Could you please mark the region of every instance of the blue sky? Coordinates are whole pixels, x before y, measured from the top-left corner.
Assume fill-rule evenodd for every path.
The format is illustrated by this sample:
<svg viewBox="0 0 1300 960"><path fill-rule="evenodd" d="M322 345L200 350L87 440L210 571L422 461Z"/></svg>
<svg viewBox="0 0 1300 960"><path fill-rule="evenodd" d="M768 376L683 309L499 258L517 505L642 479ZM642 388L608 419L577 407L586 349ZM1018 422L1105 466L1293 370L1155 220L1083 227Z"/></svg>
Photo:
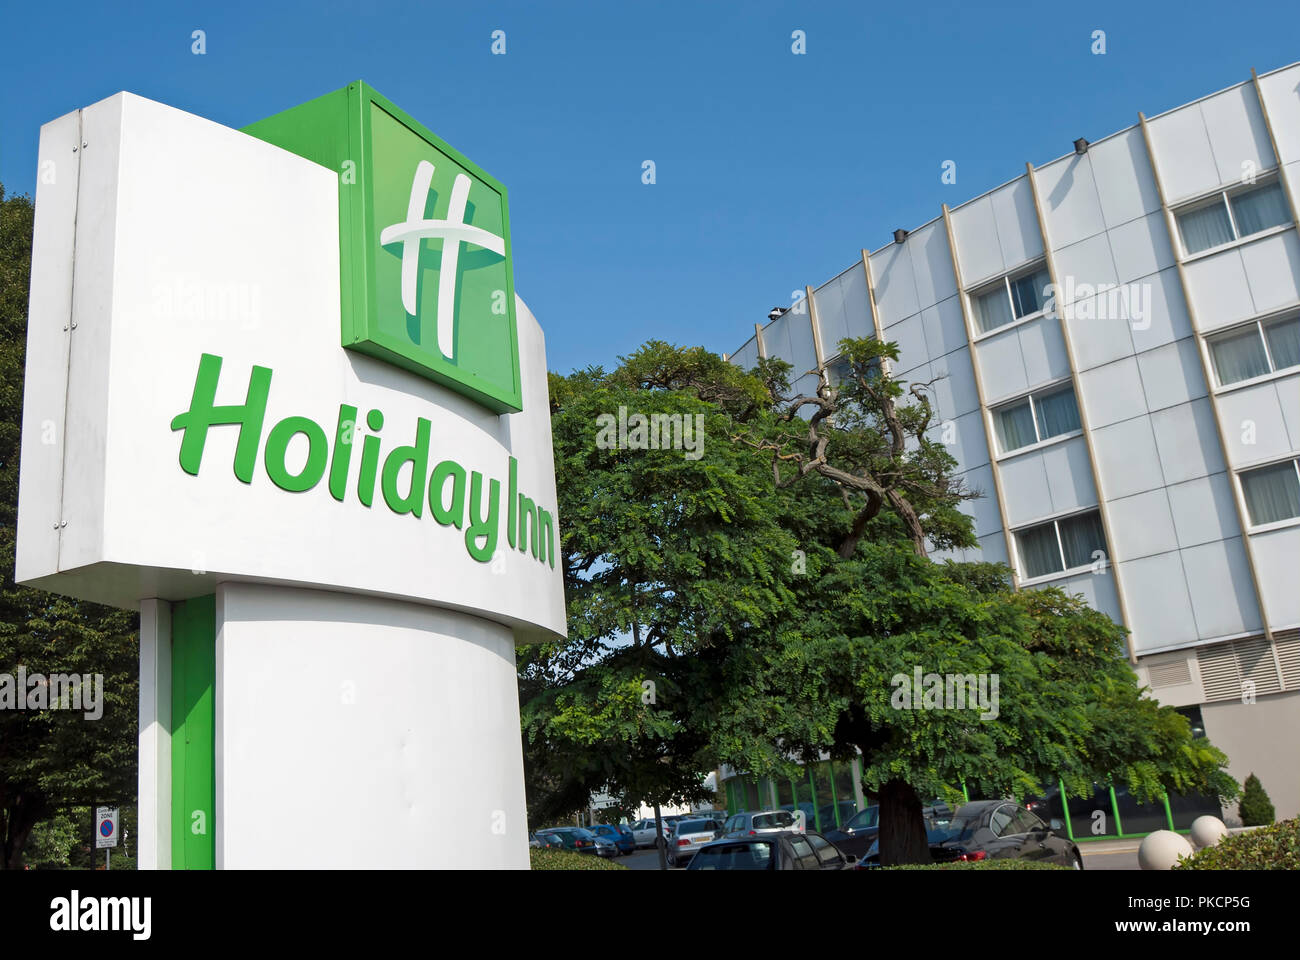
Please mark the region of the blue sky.
<svg viewBox="0 0 1300 960"><path fill-rule="evenodd" d="M941 203L957 204L1070 150L1074 137L1096 139L1150 115L1300 58L1300 3L1254 2L1233 9L1201 2L1032 4L694 2L690 3L316 3L132 3L124 14L105 4L13 4L4 11L4 56L0 61L0 180L10 193L34 191L38 129L46 121L125 89L236 127L363 78L509 186L517 289L546 329L551 369L606 365L651 337L729 352L796 288L820 284L855 261L860 248L884 245L895 226L915 227L937 215ZM505 30L507 54L491 55L491 33ZM1091 54L1092 31L1106 31L1106 55ZM206 55L190 53L194 29L206 31ZM806 55L790 52L795 29L806 31ZM957 164L956 185L939 180L945 159ZM645 159L656 164L656 184L641 183Z"/></svg>

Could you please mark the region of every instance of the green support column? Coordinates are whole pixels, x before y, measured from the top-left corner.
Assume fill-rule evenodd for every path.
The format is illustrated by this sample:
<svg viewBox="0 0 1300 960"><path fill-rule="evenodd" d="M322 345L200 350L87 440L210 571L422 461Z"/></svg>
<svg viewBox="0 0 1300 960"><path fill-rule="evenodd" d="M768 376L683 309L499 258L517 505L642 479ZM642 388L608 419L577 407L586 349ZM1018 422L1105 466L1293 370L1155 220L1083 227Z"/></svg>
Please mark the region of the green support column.
<svg viewBox="0 0 1300 960"><path fill-rule="evenodd" d="M214 594L174 604L172 616L172 869L213 869L215 865L215 600Z"/></svg>
<svg viewBox="0 0 1300 960"><path fill-rule="evenodd" d="M815 830L819 833L821 832L820 815L817 800L814 771L812 764L807 768L810 787L810 792L813 811L813 817Z"/></svg>
<svg viewBox="0 0 1300 960"><path fill-rule="evenodd" d="M1167 820L1167 828L1171 831L1175 830L1172 818L1172 814L1167 791L1162 792L1162 799L1166 814Z"/></svg>
<svg viewBox="0 0 1300 960"><path fill-rule="evenodd" d="M833 812L836 828L839 829L841 820L835 778L834 761L828 761L828 767L829 779L831 787Z"/></svg>
<svg viewBox="0 0 1300 960"><path fill-rule="evenodd" d="M1072 826L1070 814L1068 806L1068 800L1063 779L1058 779L1058 786L1059 786L1066 832L1069 839L1073 842L1075 839L1072 830Z"/></svg>
<svg viewBox="0 0 1300 960"><path fill-rule="evenodd" d="M964 802L969 803L970 799L966 782L962 777L961 785Z"/></svg>
<svg viewBox="0 0 1300 960"><path fill-rule="evenodd" d="M1112 784L1108 788L1112 806L1112 812L1115 819L1116 831L1116 836L1123 836L1123 832L1122 821L1119 814L1116 796Z"/></svg>

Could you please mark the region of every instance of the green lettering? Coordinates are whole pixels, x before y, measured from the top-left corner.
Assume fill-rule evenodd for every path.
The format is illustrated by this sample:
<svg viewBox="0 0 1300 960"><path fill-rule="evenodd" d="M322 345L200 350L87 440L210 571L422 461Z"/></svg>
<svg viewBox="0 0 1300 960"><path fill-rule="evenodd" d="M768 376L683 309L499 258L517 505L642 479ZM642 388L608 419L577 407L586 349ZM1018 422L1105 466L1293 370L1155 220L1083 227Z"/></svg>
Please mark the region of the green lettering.
<svg viewBox="0 0 1300 960"><path fill-rule="evenodd" d="M358 411L356 407L347 405L340 405L332 459L330 466L329 491L336 500L342 502L344 498L352 448L352 441L357 427L356 420Z"/></svg>
<svg viewBox="0 0 1300 960"><path fill-rule="evenodd" d="M498 505L500 490L500 481L495 479L490 480L490 491L486 517L481 510L483 475L474 470L471 477L471 485L469 526L465 534L465 543L468 551L473 558L481 562L490 562L495 552L498 534ZM478 537L482 537L486 540L482 548L477 545Z"/></svg>
<svg viewBox="0 0 1300 960"><path fill-rule="evenodd" d="M294 416L283 419L273 427L268 436L264 454L264 462L268 475L276 485L289 492L303 492L315 486L323 476L327 459L327 443L323 428L306 417ZM288 472L285 461L288 445L293 436L300 433L307 436L309 444L308 456L300 473L295 475Z"/></svg>
<svg viewBox="0 0 1300 960"><path fill-rule="evenodd" d="M240 430L233 466L236 477L244 483L251 483L273 372L268 368L253 365L244 406L214 406L216 389L222 364L222 357L204 353L201 357L189 410L174 417L171 423L171 430L184 430L179 456L181 468L191 475L198 475L208 430L211 426L240 425Z"/></svg>
<svg viewBox="0 0 1300 960"><path fill-rule="evenodd" d="M385 460L382 477L382 490L385 502L397 514L411 513L418 518L422 516L431 432L431 420L417 417L417 437L414 446L400 446L393 449ZM397 490L398 474L407 462L412 464L410 488L406 497L402 497Z"/></svg>
<svg viewBox="0 0 1300 960"><path fill-rule="evenodd" d="M442 525L453 525L460 529L464 524L466 475L464 470L456 461L444 460L436 466L429 480L428 498L432 514L437 522ZM445 507L444 489L447 478L453 478L452 500L450 505Z"/></svg>

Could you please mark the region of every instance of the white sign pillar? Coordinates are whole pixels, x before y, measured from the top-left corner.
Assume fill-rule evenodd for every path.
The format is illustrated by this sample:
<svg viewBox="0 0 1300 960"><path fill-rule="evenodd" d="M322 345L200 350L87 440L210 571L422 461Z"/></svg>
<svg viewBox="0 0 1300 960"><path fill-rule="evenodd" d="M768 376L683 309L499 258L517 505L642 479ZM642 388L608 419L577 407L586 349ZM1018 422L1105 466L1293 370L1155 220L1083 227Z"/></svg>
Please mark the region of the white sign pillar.
<svg viewBox="0 0 1300 960"><path fill-rule="evenodd" d="M514 299L522 412L499 413L454 389L340 344L340 174L243 133L129 94L119 94L42 128L40 169L56 171L37 191L19 507L17 580L28 585L141 612L139 856L140 867L528 867L515 644L565 634L543 335L524 303ZM373 253L400 259L401 245Z"/></svg>

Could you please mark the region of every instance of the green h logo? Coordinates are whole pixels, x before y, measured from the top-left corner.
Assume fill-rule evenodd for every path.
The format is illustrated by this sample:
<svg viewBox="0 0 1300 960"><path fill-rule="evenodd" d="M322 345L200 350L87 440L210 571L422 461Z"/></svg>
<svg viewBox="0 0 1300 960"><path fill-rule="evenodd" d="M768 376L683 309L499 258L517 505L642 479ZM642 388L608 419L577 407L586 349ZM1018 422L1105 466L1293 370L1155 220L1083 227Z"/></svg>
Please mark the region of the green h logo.
<svg viewBox="0 0 1300 960"><path fill-rule="evenodd" d="M452 388L499 413L522 410L506 189L502 185L364 83L357 83L249 126L244 131L330 168L339 175L342 312L342 345L392 363Z"/></svg>

